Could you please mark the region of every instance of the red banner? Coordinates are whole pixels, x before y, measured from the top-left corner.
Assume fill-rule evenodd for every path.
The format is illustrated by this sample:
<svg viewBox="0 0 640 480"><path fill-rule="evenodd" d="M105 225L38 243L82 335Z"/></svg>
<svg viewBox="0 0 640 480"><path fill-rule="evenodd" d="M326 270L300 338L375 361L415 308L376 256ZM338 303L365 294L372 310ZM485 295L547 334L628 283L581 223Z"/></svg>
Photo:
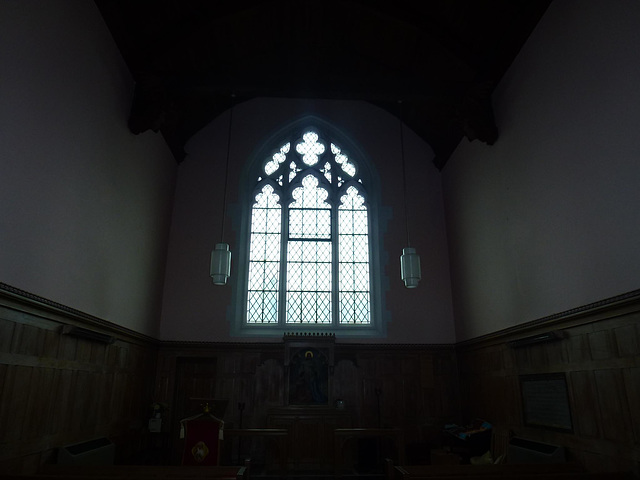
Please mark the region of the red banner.
<svg viewBox="0 0 640 480"><path fill-rule="evenodd" d="M220 431L222 424L207 418L188 420L184 422L185 434L185 444L182 461L182 465L192 465L213 466L218 465L219 459L219 451Z"/></svg>

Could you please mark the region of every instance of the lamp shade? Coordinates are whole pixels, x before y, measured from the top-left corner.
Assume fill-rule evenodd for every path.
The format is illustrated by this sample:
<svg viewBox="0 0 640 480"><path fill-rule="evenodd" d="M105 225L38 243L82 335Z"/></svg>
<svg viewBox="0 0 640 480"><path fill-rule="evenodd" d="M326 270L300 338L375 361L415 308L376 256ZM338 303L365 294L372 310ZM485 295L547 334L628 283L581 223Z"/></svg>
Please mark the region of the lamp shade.
<svg viewBox="0 0 640 480"><path fill-rule="evenodd" d="M229 245L225 243L217 243L211 255L210 274L215 285L225 285L230 275L231 261L231 252L229 249Z"/></svg>
<svg viewBox="0 0 640 480"><path fill-rule="evenodd" d="M401 277L405 284L406 288L416 288L421 278L420 258L415 249L416 248L407 247L403 249L403 253L400 258L401 264Z"/></svg>

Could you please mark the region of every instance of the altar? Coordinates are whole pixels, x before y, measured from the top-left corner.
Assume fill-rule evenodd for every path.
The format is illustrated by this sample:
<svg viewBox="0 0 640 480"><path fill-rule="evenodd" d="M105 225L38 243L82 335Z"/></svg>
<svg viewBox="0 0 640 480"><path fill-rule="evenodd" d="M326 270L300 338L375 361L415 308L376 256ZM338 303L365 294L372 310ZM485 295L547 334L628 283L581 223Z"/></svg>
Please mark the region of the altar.
<svg viewBox="0 0 640 480"><path fill-rule="evenodd" d="M334 467L335 445L335 438L334 433L336 429L353 427L352 414L347 410L334 407L312 406L287 406L274 408L269 411L267 419L269 428L287 429L289 433L287 450L288 454L287 462L290 469L298 471L331 471Z"/></svg>

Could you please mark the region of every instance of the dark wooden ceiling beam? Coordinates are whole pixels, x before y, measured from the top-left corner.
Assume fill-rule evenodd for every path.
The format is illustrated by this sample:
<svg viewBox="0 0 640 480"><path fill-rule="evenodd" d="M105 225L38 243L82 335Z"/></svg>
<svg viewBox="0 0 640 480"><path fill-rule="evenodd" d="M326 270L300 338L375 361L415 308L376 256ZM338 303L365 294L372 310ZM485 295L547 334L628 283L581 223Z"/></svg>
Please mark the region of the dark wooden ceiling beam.
<svg viewBox="0 0 640 480"><path fill-rule="evenodd" d="M549 0L530 0L523 2L508 0L450 0L439 2L418 2L374 0L304 0L242 1L222 4L205 0L95 0L136 81L136 88L129 121L130 130L136 134L149 129L161 132L179 162L184 156L182 148L191 135L228 108L230 91L235 91L240 101L257 97L318 98L368 101L396 115L398 98L402 98L405 106L404 122L434 148L436 167L441 168L463 136L492 144L498 137L491 104L491 92L548 5Z"/></svg>

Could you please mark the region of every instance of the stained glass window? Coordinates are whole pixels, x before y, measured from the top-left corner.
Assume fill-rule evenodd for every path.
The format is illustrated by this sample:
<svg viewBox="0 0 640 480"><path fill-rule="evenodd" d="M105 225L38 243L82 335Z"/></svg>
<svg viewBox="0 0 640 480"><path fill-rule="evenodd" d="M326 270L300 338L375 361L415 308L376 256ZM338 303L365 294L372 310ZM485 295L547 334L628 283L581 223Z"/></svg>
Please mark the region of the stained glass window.
<svg viewBox="0 0 640 480"><path fill-rule="evenodd" d="M314 130L308 129L299 137L283 142L263 163L256 180L251 215L246 321L248 325L315 326L371 325L370 223L365 181L358 174L358 164L335 143L327 142Z"/></svg>

